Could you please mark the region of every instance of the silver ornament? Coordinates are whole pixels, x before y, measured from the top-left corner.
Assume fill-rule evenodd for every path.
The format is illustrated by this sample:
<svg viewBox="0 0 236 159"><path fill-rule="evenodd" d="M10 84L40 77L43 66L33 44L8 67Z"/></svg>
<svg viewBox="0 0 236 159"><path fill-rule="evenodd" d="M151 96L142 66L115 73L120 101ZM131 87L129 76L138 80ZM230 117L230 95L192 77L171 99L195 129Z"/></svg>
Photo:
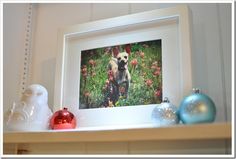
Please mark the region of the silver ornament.
<svg viewBox="0 0 236 159"><path fill-rule="evenodd" d="M174 125L179 123L179 118L177 114L178 109L177 108L177 107L170 103L168 99L169 98L165 98L163 102L159 105L154 108L152 112L152 120L154 125L157 126L163 126Z"/></svg>

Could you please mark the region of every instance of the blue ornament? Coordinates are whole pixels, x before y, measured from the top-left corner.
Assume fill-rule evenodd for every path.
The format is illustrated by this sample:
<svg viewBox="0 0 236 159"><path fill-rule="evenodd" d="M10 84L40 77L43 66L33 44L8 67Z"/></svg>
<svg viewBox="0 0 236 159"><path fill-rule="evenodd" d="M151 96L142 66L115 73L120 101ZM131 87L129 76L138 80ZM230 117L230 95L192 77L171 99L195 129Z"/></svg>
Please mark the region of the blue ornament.
<svg viewBox="0 0 236 159"><path fill-rule="evenodd" d="M154 125L157 126L161 126L174 125L179 123L179 118L177 114L178 109L177 108L177 107L173 105L169 102L168 98L165 98L163 102L159 105L154 108L152 112L152 120Z"/></svg>
<svg viewBox="0 0 236 159"><path fill-rule="evenodd" d="M185 124L203 123L207 123L212 122L215 120L216 112L216 108L214 102L206 95L202 93L200 93L199 89L194 89L194 93L188 96L183 99L180 105L179 112L180 120Z"/></svg>

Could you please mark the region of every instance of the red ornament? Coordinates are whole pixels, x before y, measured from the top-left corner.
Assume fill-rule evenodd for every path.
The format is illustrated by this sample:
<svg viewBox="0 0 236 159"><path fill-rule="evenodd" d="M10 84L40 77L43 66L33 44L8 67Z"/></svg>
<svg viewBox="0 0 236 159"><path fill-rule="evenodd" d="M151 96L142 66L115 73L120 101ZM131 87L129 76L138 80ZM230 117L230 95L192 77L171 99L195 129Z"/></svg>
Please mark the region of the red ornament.
<svg viewBox="0 0 236 159"><path fill-rule="evenodd" d="M76 119L74 115L72 113L67 110L67 108L63 108L63 110L60 110L54 113L50 121L50 127L53 129L74 129L76 126Z"/></svg>

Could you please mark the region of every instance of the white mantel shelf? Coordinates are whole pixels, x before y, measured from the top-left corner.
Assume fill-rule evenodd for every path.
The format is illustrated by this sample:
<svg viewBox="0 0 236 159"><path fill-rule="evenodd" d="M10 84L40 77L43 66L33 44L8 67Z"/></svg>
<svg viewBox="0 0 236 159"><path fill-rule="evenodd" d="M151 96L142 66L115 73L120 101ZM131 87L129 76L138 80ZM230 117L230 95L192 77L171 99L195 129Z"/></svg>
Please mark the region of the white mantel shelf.
<svg viewBox="0 0 236 159"><path fill-rule="evenodd" d="M204 139L208 140L221 139L231 139L231 123L214 123L210 124L206 124L186 125L178 125L169 127L149 128L130 129L114 130L109 130L87 131L80 131L76 130L70 131L57 131L35 132L10 132L4 133L4 144L9 144L13 143L17 144L24 143L54 143L61 142L59 143L72 142L109 142L132 141L152 141L157 140L155 141L162 140L200 140Z"/></svg>

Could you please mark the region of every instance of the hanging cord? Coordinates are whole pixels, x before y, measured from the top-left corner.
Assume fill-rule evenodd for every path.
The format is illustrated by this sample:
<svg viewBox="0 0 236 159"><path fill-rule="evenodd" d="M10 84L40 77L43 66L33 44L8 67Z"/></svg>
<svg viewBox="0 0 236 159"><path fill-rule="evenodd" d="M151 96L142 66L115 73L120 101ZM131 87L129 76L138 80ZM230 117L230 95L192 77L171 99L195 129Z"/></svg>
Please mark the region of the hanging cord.
<svg viewBox="0 0 236 159"><path fill-rule="evenodd" d="M24 48L23 63L22 70L20 85L20 89L19 93L20 97L25 90L28 84L30 68L31 58L32 50L31 50L32 26L32 22L33 8L33 4L28 4L27 20L26 25L24 44Z"/></svg>

